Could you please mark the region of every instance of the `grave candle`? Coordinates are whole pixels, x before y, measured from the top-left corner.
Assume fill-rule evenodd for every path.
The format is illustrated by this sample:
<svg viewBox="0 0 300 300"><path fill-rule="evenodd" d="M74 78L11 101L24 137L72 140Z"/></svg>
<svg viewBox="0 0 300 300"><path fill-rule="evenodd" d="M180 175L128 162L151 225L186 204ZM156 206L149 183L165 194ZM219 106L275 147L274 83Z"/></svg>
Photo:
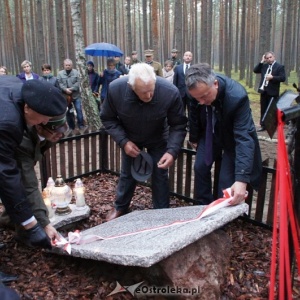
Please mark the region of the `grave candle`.
<svg viewBox="0 0 300 300"><path fill-rule="evenodd" d="M82 182L80 178L78 178L75 183L75 185L73 191L75 196L76 202L76 209L81 210L85 209L86 208L85 197L85 187L84 187Z"/></svg>
<svg viewBox="0 0 300 300"><path fill-rule="evenodd" d="M51 202L50 197L49 191L45 188L42 193L42 196L45 204L48 211L48 218L50 219L54 217L54 210L53 210Z"/></svg>

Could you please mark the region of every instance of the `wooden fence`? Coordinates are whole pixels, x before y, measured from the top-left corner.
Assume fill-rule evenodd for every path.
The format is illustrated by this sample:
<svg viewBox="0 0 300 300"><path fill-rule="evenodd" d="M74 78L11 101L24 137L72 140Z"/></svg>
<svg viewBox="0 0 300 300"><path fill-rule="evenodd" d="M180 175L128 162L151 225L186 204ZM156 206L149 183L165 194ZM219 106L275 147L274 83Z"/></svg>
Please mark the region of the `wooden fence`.
<svg viewBox="0 0 300 300"><path fill-rule="evenodd" d="M40 163L41 181L44 188L47 180L50 176L54 178L59 174L68 182L72 181L79 177L83 177L100 172L108 172L119 175L121 167L121 151L111 137L106 134L104 130L101 130L84 134L67 137L61 140L54 146L46 152L45 156ZM263 167L263 174L260 187L258 191L254 191L249 185L248 188L249 195L247 201L249 208L248 218L259 223L267 225L272 225L273 215L274 197L275 177L276 175L275 168L268 166L268 161L265 161ZM193 199L194 189L194 181L193 168L196 151L187 148L183 148L175 163L169 170L170 186L171 194L190 202L197 204ZM216 196L219 166L220 162L215 162L213 181L214 185L214 193Z"/></svg>

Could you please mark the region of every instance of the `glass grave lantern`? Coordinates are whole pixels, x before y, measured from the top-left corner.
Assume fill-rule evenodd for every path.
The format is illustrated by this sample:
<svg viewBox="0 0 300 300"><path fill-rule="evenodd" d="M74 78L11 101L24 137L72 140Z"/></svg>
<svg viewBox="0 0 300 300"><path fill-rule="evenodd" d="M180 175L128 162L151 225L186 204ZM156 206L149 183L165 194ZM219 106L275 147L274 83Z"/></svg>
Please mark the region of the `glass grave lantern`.
<svg viewBox="0 0 300 300"><path fill-rule="evenodd" d="M71 201L72 197L72 191L70 187L65 183L61 175L58 175L55 181L55 185L51 188L50 195L51 201L55 206L56 207L55 214L60 215L66 215L71 213L72 211L69 205Z"/></svg>
<svg viewBox="0 0 300 300"><path fill-rule="evenodd" d="M78 179L76 179L75 185L73 191L76 201L76 210L81 210L86 209L85 194L85 188L83 184L83 183L79 177Z"/></svg>

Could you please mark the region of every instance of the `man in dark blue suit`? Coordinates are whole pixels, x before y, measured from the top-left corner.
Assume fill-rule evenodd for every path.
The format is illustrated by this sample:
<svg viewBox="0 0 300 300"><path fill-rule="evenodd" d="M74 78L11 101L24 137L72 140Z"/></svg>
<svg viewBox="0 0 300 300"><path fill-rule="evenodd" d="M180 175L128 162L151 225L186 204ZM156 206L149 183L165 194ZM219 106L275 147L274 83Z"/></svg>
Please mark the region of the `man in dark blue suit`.
<svg viewBox="0 0 300 300"><path fill-rule="evenodd" d="M260 148L251 112L249 100L247 93L243 86L237 82L225 76L219 74L215 74L207 63L193 65L187 72L186 77L186 85L189 92L192 97L191 102L189 120L190 124L189 141L197 151L194 168L195 172L195 189L194 198L201 204L208 204L214 200L212 193L211 170L213 163L221 154L222 158L218 186L218 198L223 196L222 190L231 187L232 194L233 198L231 202L232 205L241 203L245 198L247 184L251 184L255 190L259 187L262 166Z"/></svg>
<svg viewBox="0 0 300 300"><path fill-rule="evenodd" d="M188 114L189 112L189 107L190 97L187 91L185 81L185 74L191 65L192 60L193 58L193 54L189 51L188 51L184 53L183 59L183 63L175 67L174 72L173 84L179 89L180 94L183 101L184 109L184 111L188 110Z"/></svg>
<svg viewBox="0 0 300 300"><path fill-rule="evenodd" d="M260 99L261 112L260 123L261 127L256 131L264 131L265 127L262 121L265 113L270 102L273 97L278 98L279 94L280 86L280 82L284 82L286 79L285 70L284 66L276 62L274 53L268 50L263 56L260 63L255 66L253 70L254 73L261 74L261 78L258 92L261 94Z"/></svg>

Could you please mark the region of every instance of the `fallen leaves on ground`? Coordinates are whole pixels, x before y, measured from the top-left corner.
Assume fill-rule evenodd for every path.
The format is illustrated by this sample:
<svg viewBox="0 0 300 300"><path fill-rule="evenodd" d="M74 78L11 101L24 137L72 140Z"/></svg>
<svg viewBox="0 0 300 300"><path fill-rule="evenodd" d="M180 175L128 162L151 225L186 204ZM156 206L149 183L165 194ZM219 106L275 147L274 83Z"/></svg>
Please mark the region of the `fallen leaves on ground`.
<svg viewBox="0 0 300 300"><path fill-rule="evenodd" d="M122 293L107 297L110 292L115 288L117 280L120 284L134 284L143 280L139 267L132 267L118 266L107 263L65 256L50 254L42 250L30 249L15 243L12 229L1 228L1 242L6 243L6 248L1 251L1 271L19 275L19 280L9 285L21 295L22 299L34 300L91 299L133 299L130 293ZM259 300L268 299L269 278L272 235L271 231L265 228L254 225L241 219L237 219L223 228L231 238L232 242L231 261L224 280L222 300ZM86 201L91 209L91 217L76 224L76 229L83 230L105 222L105 216L112 207L115 195L116 185L118 178L110 174L97 174L83 179L86 190ZM139 185L132 201L131 210L142 210L151 209L151 191L149 187ZM192 204L172 196L171 201L171 207L178 207ZM296 276L293 292L295 299L299 299L300 282ZM65 234L70 230L70 226L66 226L61 232Z"/></svg>

